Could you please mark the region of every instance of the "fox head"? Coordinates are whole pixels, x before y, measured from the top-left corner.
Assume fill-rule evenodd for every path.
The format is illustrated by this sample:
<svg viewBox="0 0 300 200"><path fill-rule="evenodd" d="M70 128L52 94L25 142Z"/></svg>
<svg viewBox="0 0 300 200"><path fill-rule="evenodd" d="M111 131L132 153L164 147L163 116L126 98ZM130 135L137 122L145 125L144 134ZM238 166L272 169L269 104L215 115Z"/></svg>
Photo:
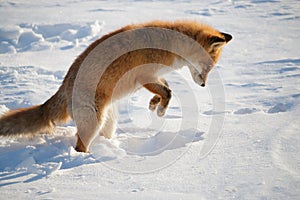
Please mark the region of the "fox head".
<svg viewBox="0 0 300 200"><path fill-rule="evenodd" d="M233 37L229 34L221 32L217 32L217 34L210 35L206 36L208 37L208 42L203 46L215 63L218 61L221 54L222 47L229 42L232 38Z"/></svg>
<svg viewBox="0 0 300 200"><path fill-rule="evenodd" d="M202 72L200 73L192 66L189 67L193 80L199 85L203 87L205 86L207 77L209 72L219 59L222 51L222 47L228 43L232 38L231 34L220 32L210 27L205 27L204 31L200 31L196 36L195 40L201 45L210 57L212 61L213 66L206 66L202 67Z"/></svg>

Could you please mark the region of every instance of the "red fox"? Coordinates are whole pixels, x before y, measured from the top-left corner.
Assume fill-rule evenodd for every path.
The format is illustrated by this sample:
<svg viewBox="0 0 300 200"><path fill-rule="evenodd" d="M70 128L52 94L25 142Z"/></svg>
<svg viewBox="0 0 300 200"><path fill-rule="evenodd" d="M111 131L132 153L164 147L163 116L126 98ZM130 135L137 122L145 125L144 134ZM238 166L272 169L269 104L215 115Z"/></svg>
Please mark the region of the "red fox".
<svg viewBox="0 0 300 200"><path fill-rule="evenodd" d="M75 149L80 152L88 152L90 144L98 133L107 138L111 138L116 128L116 119L113 112L112 100L122 97L139 87L143 87L155 94L149 104L149 109L153 111L157 110L157 116L163 116L165 113L172 95L172 93L167 82L158 72L162 68L156 66L144 68L141 70L133 70L138 66L156 63L166 66L173 70L178 69L178 64L185 59L171 52L161 49L153 49L149 48L139 49L126 53L114 60L106 69L98 81L93 102L82 102L86 107L94 112L97 118L96 124L89 120L89 114L82 111L76 112L79 117L74 117L74 106L72 102L75 80L83 64L93 51L96 51L96 47L111 37L124 32L149 27L160 28L175 31L185 35L194 40L201 46L210 57L214 65L218 60L221 53L222 47L232 39L231 35L226 33L220 32L207 25L194 21L186 20L172 22L160 21L155 21L139 24L129 25L103 36L94 42L81 54L74 61L66 75L62 84L59 89L51 98L41 105L9 111L0 118L0 136L27 135L33 135L44 132L49 132L54 125L65 122L72 117L77 127L77 143ZM187 63L194 81L204 88L206 82L207 74L203 75ZM91 61L98 63L99 58L93 56ZM122 41L114 47L117 48L122 48ZM130 76L125 74L131 70ZM132 39L141 40L138 37ZM118 84L119 89L115 90Z"/></svg>

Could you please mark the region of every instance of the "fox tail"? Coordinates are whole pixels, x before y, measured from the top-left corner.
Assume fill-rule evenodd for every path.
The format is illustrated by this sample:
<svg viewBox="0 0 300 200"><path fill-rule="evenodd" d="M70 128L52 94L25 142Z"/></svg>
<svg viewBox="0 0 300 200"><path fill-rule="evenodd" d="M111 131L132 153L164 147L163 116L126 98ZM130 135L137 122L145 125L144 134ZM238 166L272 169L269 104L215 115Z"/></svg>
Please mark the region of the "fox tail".
<svg viewBox="0 0 300 200"><path fill-rule="evenodd" d="M69 115L67 112L67 102L64 94L60 90L43 104L34 106L27 108L23 108L15 110L10 111L2 116L0 116L0 136L7 136L26 135L33 136L39 133L45 133L49 132L56 123L68 121Z"/></svg>

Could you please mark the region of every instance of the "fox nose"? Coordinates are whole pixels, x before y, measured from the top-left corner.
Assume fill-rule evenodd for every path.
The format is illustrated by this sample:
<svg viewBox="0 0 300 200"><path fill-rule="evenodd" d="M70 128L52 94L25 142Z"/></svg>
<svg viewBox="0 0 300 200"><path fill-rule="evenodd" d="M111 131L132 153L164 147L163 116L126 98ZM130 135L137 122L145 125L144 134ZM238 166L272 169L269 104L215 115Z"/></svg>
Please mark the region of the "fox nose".
<svg viewBox="0 0 300 200"><path fill-rule="evenodd" d="M206 76L204 76L200 74L199 76L200 80L201 85L200 83L201 88L202 87L205 87L205 84L206 80L205 82ZM198 84L199 84L199 83L198 82Z"/></svg>

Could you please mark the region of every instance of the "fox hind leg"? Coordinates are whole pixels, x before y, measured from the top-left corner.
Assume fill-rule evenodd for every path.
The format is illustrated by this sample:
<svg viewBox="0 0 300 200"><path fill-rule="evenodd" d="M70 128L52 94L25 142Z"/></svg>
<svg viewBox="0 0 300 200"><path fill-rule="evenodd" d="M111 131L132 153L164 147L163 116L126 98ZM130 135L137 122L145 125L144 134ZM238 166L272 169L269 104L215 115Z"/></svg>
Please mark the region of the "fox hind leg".
<svg viewBox="0 0 300 200"><path fill-rule="evenodd" d="M87 152L89 151L89 147L103 125L104 124L105 112L105 105L103 104L96 104L96 107L94 106L85 107L80 109L76 112L73 111L74 119L75 122L78 130L77 135L78 138L75 150L79 152Z"/></svg>
<svg viewBox="0 0 300 200"><path fill-rule="evenodd" d="M99 124L97 123L98 121L96 117L91 117L96 114L95 113L87 111L87 108L84 112L84 110L79 111L82 113L75 115L74 116L74 120L77 127L77 142L75 150L79 152L88 152L89 147L91 143L95 137L95 135L97 132L99 128ZM76 116L79 115L81 116Z"/></svg>
<svg viewBox="0 0 300 200"><path fill-rule="evenodd" d="M101 127L100 135L105 137L106 138L111 139L114 134L116 129L117 121L117 114L118 113L114 112L116 108L114 105L111 105L107 110L106 116L105 117L105 121L102 128Z"/></svg>

